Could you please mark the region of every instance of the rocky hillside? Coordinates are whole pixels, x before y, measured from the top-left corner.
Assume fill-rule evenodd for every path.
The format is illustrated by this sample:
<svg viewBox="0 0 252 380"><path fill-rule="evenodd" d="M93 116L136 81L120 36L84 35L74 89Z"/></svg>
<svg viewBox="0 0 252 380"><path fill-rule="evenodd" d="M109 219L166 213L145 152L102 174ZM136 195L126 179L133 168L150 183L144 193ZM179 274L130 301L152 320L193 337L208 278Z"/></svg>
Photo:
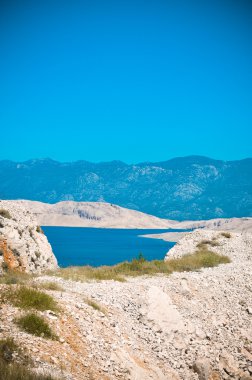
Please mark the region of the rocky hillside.
<svg viewBox="0 0 252 380"><path fill-rule="evenodd" d="M216 218L218 219L195 221L188 221L180 222L179 225L181 229L191 229L202 228L216 230L224 230L233 231L248 232L252 233L252 218Z"/></svg>
<svg viewBox="0 0 252 380"><path fill-rule="evenodd" d="M10 336L10 331L16 342L26 348L37 370L49 373L62 380L232 380L252 380L252 290L251 285L252 235L243 233L228 233L221 231L198 230L186 235L171 251L171 256L175 257L190 253L203 241L214 251L231 257L231 263L212 268L206 268L196 272L173 273L169 276L149 276L130 278L125 282L106 281L100 282L77 282L57 277L43 276L34 279L38 285L56 283L60 288L50 286L52 290L46 291L57 301L61 308L60 312L54 313L47 310L40 313L58 336L58 340L48 340L21 331L14 322L20 313L19 309L8 304L3 305L0 311L1 326L0 338Z"/></svg>
<svg viewBox="0 0 252 380"><path fill-rule="evenodd" d="M39 160L32 160L20 163L5 161L0 161L0 175L2 180L0 184L0 199L28 199L51 203L68 200L96 202L106 202L137 210L164 218L183 220L197 220L224 217L237 217L252 216L252 158L239 161L220 161L198 156L191 157L177 158L168 161L155 163L142 163L134 165L130 165L117 161L96 164L83 161L68 163L60 163L49 159Z"/></svg>
<svg viewBox="0 0 252 380"><path fill-rule="evenodd" d="M39 273L45 270L57 268L57 262L50 245L38 224L37 220L33 216L27 209L20 204L9 201L0 201L0 274L5 268L16 269L24 272Z"/></svg>
<svg viewBox="0 0 252 380"><path fill-rule="evenodd" d="M113 228L120 228L165 229L171 228L177 222L168 220L162 219L133 210L131 210L111 204L99 202L80 202L66 201L53 204L49 204L38 202L21 200L19 201L10 201L14 203L22 205L33 214L38 221L40 225L49 226L69 226L90 227Z"/></svg>

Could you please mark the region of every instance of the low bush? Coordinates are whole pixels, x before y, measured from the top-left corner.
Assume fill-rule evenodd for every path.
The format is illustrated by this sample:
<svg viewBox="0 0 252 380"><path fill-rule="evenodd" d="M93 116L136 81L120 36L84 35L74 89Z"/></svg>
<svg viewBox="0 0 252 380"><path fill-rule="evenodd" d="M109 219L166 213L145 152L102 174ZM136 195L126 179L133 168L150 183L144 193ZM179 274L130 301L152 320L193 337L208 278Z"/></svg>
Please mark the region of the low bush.
<svg viewBox="0 0 252 380"><path fill-rule="evenodd" d="M41 291L25 286L20 286L15 289L10 289L6 290L3 294L4 299L8 302L12 303L14 306L19 307L23 309L34 309L42 311L49 310L55 311L59 311L56 301L49 295Z"/></svg>
<svg viewBox="0 0 252 380"><path fill-rule="evenodd" d="M3 218L11 219L11 216L8 210L4 209L0 209L0 216L5 217Z"/></svg>
<svg viewBox="0 0 252 380"><path fill-rule="evenodd" d="M30 313L21 317L16 320L16 324L24 331L30 334L37 336L46 338L55 339L56 337L54 333L52 331L48 323L41 317L34 313Z"/></svg>

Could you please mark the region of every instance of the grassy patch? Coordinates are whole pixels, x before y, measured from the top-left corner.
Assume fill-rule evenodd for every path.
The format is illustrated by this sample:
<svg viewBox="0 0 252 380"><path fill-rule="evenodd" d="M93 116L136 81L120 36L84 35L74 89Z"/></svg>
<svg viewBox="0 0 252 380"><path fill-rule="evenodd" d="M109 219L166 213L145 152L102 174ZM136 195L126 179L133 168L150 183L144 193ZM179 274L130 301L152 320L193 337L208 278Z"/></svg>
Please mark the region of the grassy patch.
<svg viewBox="0 0 252 380"><path fill-rule="evenodd" d="M104 314L106 314L106 310L100 305L96 302L90 299L85 299L85 302L94 309L99 311L103 313Z"/></svg>
<svg viewBox="0 0 252 380"><path fill-rule="evenodd" d="M205 248L206 249L201 249L192 254L186 255L178 259L171 259L167 261L170 268L173 272L192 271L198 270L202 268L213 267L220 265L218 264L223 264L230 263L230 259L226 256L220 255Z"/></svg>
<svg viewBox="0 0 252 380"><path fill-rule="evenodd" d="M24 309L34 309L42 311L49 310L55 311L59 311L56 301L49 295L36 289L33 289L25 286L21 286L15 289L9 289L4 292L3 295L4 300L11 303L15 306Z"/></svg>
<svg viewBox="0 0 252 380"><path fill-rule="evenodd" d="M0 360L0 373L1 379L6 380L55 380L49 375L47 375L37 374L31 371L22 365L16 364L13 363L9 364L4 361Z"/></svg>
<svg viewBox="0 0 252 380"><path fill-rule="evenodd" d="M216 247L214 246L218 246L221 244L215 239L210 240L204 239L197 244L197 248L201 249L205 249L207 246Z"/></svg>
<svg viewBox="0 0 252 380"><path fill-rule="evenodd" d="M55 339L56 337L54 333L52 331L49 325L43 318L39 316L34 313L30 313L26 315L21 317L16 320L16 324L24 331L30 334L37 336L46 338Z"/></svg>
<svg viewBox="0 0 252 380"><path fill-rule="evenodd" d="M37 285L38 287L46 290L57 291L63 291L63 289L60 285L55 282L51 282L47 281L49 282L42 282Z"/></svg>
<svg viewBox="0 0 252 380"><path fill-rule="evenodd" d="M11 219L11 216L8 210L4 209L0 209L0 216L5 217L3 218Z"/></svg>
<svg viewBox="0 0 252 380"><path fill-rule="evenodd" d="M69 279L75 281L82 281L95 280L99 281L104 280L112 280L119 281L121 282L126 281L124 277L118 273L113 269L115 267L104 266L96 268L95 267L87 266L77 266L75 267L69 267L60 269L53 273L57 276L59 276L65 279Z"/></svg>
<svg viewBox="0 0 252 380"><path fill-rule="evenodd" d="M81 267L70 267L61 269L55 274L66 279L81 281L94 280L124 280L128 276L154 275L159 274L166 274L168 275L175 271L190 271L199 270L200 268L217 266L222 263L229 263L230 259L226 256L222 256L216 253L209 251L205 243L196 252L186 255L181 258L166 260L168 261L158 260L148 261L143 258L134 259L130 262L125 262L112 266L104 266L96 268L87 266Z"/></svg>
<svg viewBox="0 0 252 380"><path fill-rule="evenodd" d="M221 235L226 238L231 238L231 233L227 232L222 232Z"/></svg>
<svg viewBox="0 0 252 380"><path fill-rule="evenodd" d="M7 270L4 274L0 276L0 284L5 284L9 285L16 284L24 284L31 280L32 277L29 274L15 271Z"/></svg>

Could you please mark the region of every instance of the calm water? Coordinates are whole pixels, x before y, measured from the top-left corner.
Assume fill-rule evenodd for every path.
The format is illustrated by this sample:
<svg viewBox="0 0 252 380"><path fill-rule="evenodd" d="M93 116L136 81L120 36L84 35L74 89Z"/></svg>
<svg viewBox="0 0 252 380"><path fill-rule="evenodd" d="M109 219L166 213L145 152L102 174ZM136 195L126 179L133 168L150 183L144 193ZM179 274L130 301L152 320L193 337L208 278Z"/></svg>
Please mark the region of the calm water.
<svg viewBox="0 0 252 380"><path fill-rule="evenodd" d="M147 260L158 259L163 259L166 253L174 244L158 239L151 239L138 236L153 233L158 233L170 231L179 231L177 230L152 230L116 229L61 227L42 227L51 245L61 267L73 265L90 265L94 266L107 265L113 265L119 262L130 260L137 257L141 252Z"/></svg>

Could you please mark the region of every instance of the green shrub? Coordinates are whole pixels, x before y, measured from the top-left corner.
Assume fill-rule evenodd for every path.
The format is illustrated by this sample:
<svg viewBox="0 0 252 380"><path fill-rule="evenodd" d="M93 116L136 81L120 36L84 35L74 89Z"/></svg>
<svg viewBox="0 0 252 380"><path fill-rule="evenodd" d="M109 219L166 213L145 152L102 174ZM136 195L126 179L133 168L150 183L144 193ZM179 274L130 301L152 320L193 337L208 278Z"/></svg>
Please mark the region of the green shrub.
<svg viewBox="0 0 252 380"><path fill-rule="evenodd" d="M3 295L6 301L11 302L14 306L19 307L23 309L34 309L42 311L49 310L55 311L59 311L56 301L49 295L43 292L36 289L30 288L25 286L21 286L16 289L8 289Z"/></svg>
<svg viewBox="0 0 252 380"><path fill-rule="evenodd" d="M3 218L11 219L11 216L8 210L4 209L0 209L0 216L5 217Z"/></svg>
<svg viewBox="0 0 252 380"><path fill-rule="evenodd" d="M49 325L43 318L39 316L34 313L30 313L26 315L21 317L16 320L16 324L24 331L30 334L41 337L55 339L56 337L54 333L52 331Z"/></svg>

